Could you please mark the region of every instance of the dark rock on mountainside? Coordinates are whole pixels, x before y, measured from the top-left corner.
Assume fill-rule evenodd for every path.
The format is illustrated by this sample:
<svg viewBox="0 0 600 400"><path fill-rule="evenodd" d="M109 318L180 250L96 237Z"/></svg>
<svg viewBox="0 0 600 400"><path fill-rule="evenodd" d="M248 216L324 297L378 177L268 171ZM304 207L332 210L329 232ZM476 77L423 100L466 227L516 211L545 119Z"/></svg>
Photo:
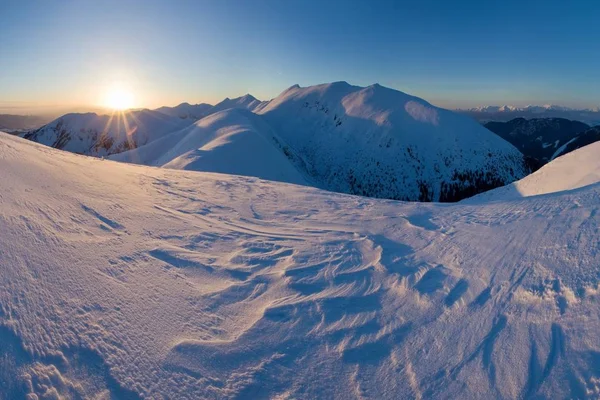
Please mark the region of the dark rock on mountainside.
<svg viewBox="0 0 600 400"><path fill-rule="evenodd" d="M600 141L600 126L596 126L591 128L590 129L580 133L570 141L564 145L556 152L555 157L558 157L598 141Z"/></svg>
<svg viewBox="0 0 600 400"><path fill-rule="evenodd" d="M507 122L497 122L495 121L486 123L485 127L515 146L518 149L527 157L539 160L542 165L550 161L556 152L563 146L581 133L590 128L587 124L577 121L573 121L560 118L541 118L531 119L517 118Z"/></svg>

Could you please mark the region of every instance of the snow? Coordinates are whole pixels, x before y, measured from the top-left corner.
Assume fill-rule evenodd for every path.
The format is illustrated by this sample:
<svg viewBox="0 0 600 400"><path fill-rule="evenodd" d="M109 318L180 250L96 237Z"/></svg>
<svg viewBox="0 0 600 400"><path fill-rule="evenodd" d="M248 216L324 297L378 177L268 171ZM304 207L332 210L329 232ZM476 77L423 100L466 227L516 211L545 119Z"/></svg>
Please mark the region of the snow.
<svg viewBox="0 0 600 400"><path fill-rule="evenodd" d="M345 193L404 200L447 201L465 197L464 192L477 192L522 178L529 172L522 154L509 143L493 134L469 117L433 106L424 100L377 84L366 87L352 86L344 81L302 88L296 85L288 89L258 112L277 134L279 138L289 146L308 169L308 173L324 188Z"/></svg>
<svg viewBox="0 0 600 400"><path fill-rule="evenodd" d="M188 103L183 103L173 107L161 107L155 110L157 111L172 116L176 116L180 118L198 120L203 118L211 114L233 108L252 111L254 112L258 111L268 104L268 101L261 101L249 94L232 99L228 98L213 106L209 104L204 103L192 105Z"/></svg>
<svg viewBox="0 0 600 400"><path fill-rule="evenodd" d="M344 195L308 187L228 175L131 165L59 151L0 133L0 282L0 386L8 398L138 398L524 398L579 398L600 396L599 224L600 184L548 195L454 204L408 203ZM590 171L587 147L552 162L543 169L578 166Z"/></svg>
<svg viewBox="0 0 600 400"><path fill-rule="evenodd" d="M115 112L110 115L99 115L95 113L75 114L67 114L34 131L22 135L27 139L49 146L80 154L102 157L146 144L166 134L189 125L192 122L158 112L144 109L132 111Z"/></svg>
<svg viewBox="0 0 600 400"><path fill-rule="evenodd" d="M556 150L551 157L551 160L553 160L563 154L566 148L572 143L580 137L578 136L576 136L574 137L565 143ZM555 146L558 145L558 140Z"/></svg>
<svg viewBox="0 0 600 400"><path fill-rule="evenodd" d="M245 95L237 98L231 99L227 98L214 106L211 112L217 112L232 108L241 109L245 109L251 111L257 111L263 108L269 101L264 101L262 102L249 94Z"/></svg>
<svg viewBox="0 0 600 400"><path fill-rule="evenodd" d="M468 117L433 106L422 99L375 84L365 88L350 85L344 81L302 88L298 84L290 87L273 100L261 102L249 94L233 99L228 98L214 106L183 103L175 107L163 107L155 111L141 110L107 116L92 114L68 114L36 131L25 134L25 138L57 148L77 153L148 165L208 172L229 173L299 184L308 184L329 190L372 197L417 201L455 201L520 179L530 171L529 163L516 148L491 133ZM234 109L225 118L211 116ZM136 150L127 155L115 156L131 150ZM235 118L246 119L239 125Z"/></svg>
<svg viewBox="0 0 600 400"><path fill-rule="evenodd" d="M227 99L213 108L214 113L190 126L133 150L112 156L113 160L170 168L243 175L298 184L307 184L339 192L394 199L430 201L434 200L453 201L522 178L529 171L522 154L515 148L467 117L435 107L421 99L376 84L365 88L350 85L344 81L302 88L296 84L269 102L260 102L250 95L231 100Z"/></svg>
<svg viewBox="0 0 600 400"><path fill-rule="evenodd" d="M555 159L534 173L521 180L500 188L487 192L466 200L466 202L487 201L500 199L504 200L521 197L525 197L558 192L572 190L600 182L600 146L600 142L596 142Z"/></svg>
<svg viewBox="0 0 600 400"><path fill-rule="evenodd" d="M211 115L182 130L170 134L139 148L111 156L112 160L178 169L223 173L259 177L257 178L300 184L308 184L307 180L293 165L280 149L274 135L259 117L249 111L241 109L229 109Z"/></svg>

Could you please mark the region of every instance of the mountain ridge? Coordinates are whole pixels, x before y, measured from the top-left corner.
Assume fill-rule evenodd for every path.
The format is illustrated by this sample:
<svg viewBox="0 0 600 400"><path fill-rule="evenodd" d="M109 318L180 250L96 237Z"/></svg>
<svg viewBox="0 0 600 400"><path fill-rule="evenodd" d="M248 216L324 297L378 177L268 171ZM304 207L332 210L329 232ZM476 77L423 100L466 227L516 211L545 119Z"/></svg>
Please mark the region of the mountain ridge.
<svg viewBox="0 0 600 400"><path fill-rule="evenodd" d="M486 123L492 121L506 122L513 119L518 118L532 119L535 118L562 118L572 120L580 121L589 125L600 125L600 108L596 107L585 109L579 109L556 105L531 105L523 107L511 106L485 106L463 109L457 109L456 112L468 115L482 123Z"/></svg>
<svg viewBox="0 0 600 400"><path fill-rule="evenodd" d="M317 187L344 193L405 200L434 201L454 201L523 177L531 169L523 155L511 145L468 118L434 106L420 98L376 84L364 88L341 81L302 88L295 84L268 102L260 102L249 95L231 100L225 99L216 109L232 105L255 114L251 119L261 121L261 136L267 138L286 156L287 163L274 168L288 168L290 164ZM224 148L223 143L214 147L199 137L212 137L203 126L199 131L193 127L171 135L170 139L111 158L131 162L145 161L160 166L205 165L207 157L213 157L202 148ZM194 154L193 158L181 163L172 160L186 153ZM175 151L161 150L165 147L183 149ZM238 166L234 170L239 171L249 168ZM196 123L200 125L212 114ZM192 140L189 135L201 135Z"/></svg>
<svg viewBox="0 0 600 400"><path fill-rule="evenodd" d="M180 129L190 124L184 120L151 110L144 109L135 111L116 112L110 115L93 113L73 113L62 116L36 130L26 132L21 135L23 138L59 149L81 154L99 157L105 156L131 149L150 142L167 133Z"/></svg>
<svg viewBox="0 0 600 400"><path fill-rule="evenodd" d="M543 164L547 163L553 159L557 150L577 136L582 132L588 130L590 126L582 122L569 120L562 118L536 118L530 119L520 118L516 118L506 122L491 121L483 125L488 129L512 144L525 155L538 160Z"/></svg>
<svg viewBox="0 0 600 400"><path fill-rule="evenodd" d="M502 139L498 140L475 122L465 117L437 107L417 97L376 84L364 88L341 82L305 87L293 86L271 101L259 112L284 141L313 168L310 174L331 190L361 195L409 200L434 201L449 201L469 194L474 191L487 189L524 176L528 168L520 152ZM466 164L467 151L469 161L479 166L472 169Z"/></svg>

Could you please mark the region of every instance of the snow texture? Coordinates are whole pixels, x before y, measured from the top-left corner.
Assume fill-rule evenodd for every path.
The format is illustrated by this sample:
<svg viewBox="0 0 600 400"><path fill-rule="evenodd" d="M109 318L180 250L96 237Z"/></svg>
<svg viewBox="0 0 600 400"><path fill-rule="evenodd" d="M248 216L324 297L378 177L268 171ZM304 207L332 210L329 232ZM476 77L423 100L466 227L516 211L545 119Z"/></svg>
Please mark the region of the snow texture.
<svg viewBox="0 0 600 400"><path fill-rule="evenodd" d="M339 194L308 187L237 176L137 166L71 154L0 133L0 283L0 384L5 398L220 398L342 398L597 398L600 394L599 230L600 186L596 183L574 190L470 204L407 203ZM562 162L585 177L597 166L580 161L586 151L597 154L597 147L580 149L547 165L541 172ZM446 114L412 102L403 117L445 123ZM353 94L341 104L352 116L353 104L369 92Z"/></svg>

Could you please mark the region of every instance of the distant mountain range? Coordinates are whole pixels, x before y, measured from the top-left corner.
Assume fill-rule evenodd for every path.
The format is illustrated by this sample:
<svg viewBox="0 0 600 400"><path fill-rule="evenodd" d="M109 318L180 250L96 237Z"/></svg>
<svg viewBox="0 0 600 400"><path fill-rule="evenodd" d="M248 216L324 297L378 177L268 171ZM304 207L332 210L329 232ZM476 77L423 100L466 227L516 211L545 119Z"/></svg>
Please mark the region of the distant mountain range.
<svg viewBox="0 0 600 400"><path fill-rule="evenodd" d="M214 106L206 103L195 104L193 105L186 102L173 107L164 106L154 110L159 112L170 116L177 117L183 119L188 119L197 120L202 118L210 113L210 111Z"/></svg>
<svg viewBox="0 0 600 400"><path fill-rule="evenodd" d="M25 115L0 114L0 130L11 133L33 129L38 128L43 125L49 122L51 119L43 116Z"/></svg>
<svg viewBox="0 0 600 400"><path fill-rule="evenodd" d="M529 105L525 107L519 107L510 105L496 106L483 106L467 109L455 110L460 113L466 114L483 123L491 121L508 121L517 118L523 118L527 119L536 118L561 118L583 122L589 125L596 125L600 124L600 108L581 109L577 109L556 105Z"/></svg>
<svg viewBox="0 0 600 400"><path fill-rule="evenodd" d="M523 107L515 106L511 105L495 106L481 106L464 110L464 111L483 112L530 112L534 113L557 112L573 111L578 112L599 112L599 108L581 109L576 109L563 106L550 104L544 105L530 105Z"/></svg>
<svg viewBox="0 0 600 400"><path fill-rule="evenodd" d="M250 111L255 112L259 110L266 105L269 101L261 101L249 94L233 99L227 98L214 106L206 103L195 104L183 103L173 107L164 106L154 110L164 114L184 119L199 120L211 114L228 109L246 109Z"/></svg>

